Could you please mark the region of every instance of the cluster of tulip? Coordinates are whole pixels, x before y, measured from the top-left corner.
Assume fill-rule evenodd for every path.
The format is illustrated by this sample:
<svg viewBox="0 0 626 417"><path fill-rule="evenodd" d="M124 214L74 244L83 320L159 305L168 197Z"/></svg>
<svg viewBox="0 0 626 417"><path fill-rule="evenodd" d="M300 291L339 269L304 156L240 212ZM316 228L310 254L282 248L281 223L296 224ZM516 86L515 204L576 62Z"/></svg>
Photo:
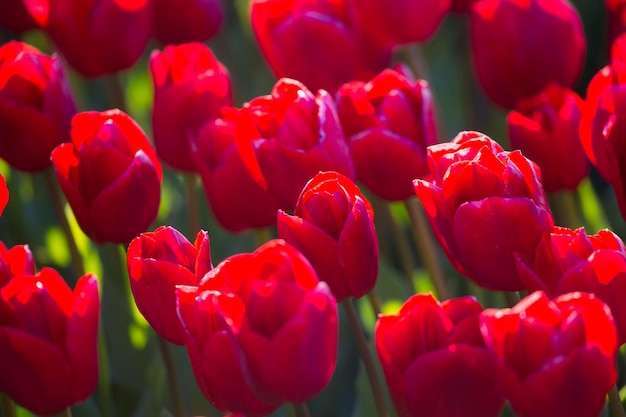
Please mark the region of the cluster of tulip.
<svg viewBox="0 0 626 417"><path fill-rule="evenodd" d="M586 41L579 12L566 0L252 0L246 3L253 35L277 81L269 94L253 98L236 108L230 73L205 42L223 27L226 9L220 0L99 0L81 3L69 0L1 0L0 26L17 34L33 30L44 33L56 52L50 57L30 44L14 39L0 45L0 156L15 172L47 173L52 194L60 189L80 229L94 244L124 244L130 298L158 337L170 381L174 415L184 417L166 341L185 348L199 390L216 409L239 416L271 415L285 403L295 403L297 416L307 416L306 404L329 386L338 362L342 303L360 349L379 417L388 415L375 368L353 301L368 295L377 317L372 341L398 416L498 417L507 403L519 417L598 417L609 395L611 417L625 416L619 397L618 351L626 341L626 244L608 228L590 236L574 222L563 224L546 193L572 193L589 174L589 162L614 190L619 212L626 219L626 170L622 156L626 149L626 1L606 0L611 48L609 63L589 82L584 100L572 90L583 69ZM98 387L102 417L113 417L114 393L110 393L101 310L99 278L85 270L62 204L57 212L74 260L77 281L73 293L58 271L46 265L38 271L29 245L0 246L0 416L14 417L16 404L39 415L70 414L70 407L87 400ZM509 111L506 121L511 152L482 132L464 131L448 142L440 143L432 89L403 63L392 67L392 57L431 37L451 11L467 17L475 75L487 98ZM374 207L405 201L421 255L437 294L414 293L397 311L382 313L374 289L379 280L379 234L374 223ZM269 238L251 253L236 252L213 267L209 234L200 228L191 209L189 222L194 244L175 228L158 224L164 176L199 177L214 221L230 235L269 227ZM65 64L87 79L136 67L151 37L166 46L151 53L146 70L154 85L150 135L123 109L79 111ZM483 290L506 292L509 308L484 308L476 297L450 295L451 278L461 275ZM0 212L19 195L0 177ZM443 277L431 230L455 271Z"/></svg>

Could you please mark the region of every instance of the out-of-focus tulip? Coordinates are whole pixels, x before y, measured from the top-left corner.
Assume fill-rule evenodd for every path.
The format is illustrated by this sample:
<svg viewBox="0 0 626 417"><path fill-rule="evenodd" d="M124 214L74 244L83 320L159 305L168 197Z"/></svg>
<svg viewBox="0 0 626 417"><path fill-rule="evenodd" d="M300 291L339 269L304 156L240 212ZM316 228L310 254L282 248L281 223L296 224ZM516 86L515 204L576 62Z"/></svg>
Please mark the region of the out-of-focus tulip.
<svg viewBox="0 0 626 417"><path fill-rule="evenodd" d="M35 264L33 255L28 245L17 245L8 250L2 241L0 243L0 288L6 285L13 277L23 275L35 275Z"/></svg>
<svg viewBox="0 0 626 417"><path fill-rule="evenodd" d="M478 132L461 132L452 142L428 147L428 156L432 180L415 180L415 190L424 207L430 223L437 238L451 262L460 272L481 286L492 290L513 291L524 289L524 285L518 276L515 258L531 259L544 231L550 229L554 224L536 165L518 151L506 152L493 140Z"/></svg>
<svg viewBox="0 0 626 417"><path fill-rule="evenodd" d="M304 402L320 392L328 383L334 370L337 352L338 328L336 302L325 282L319 282L313 268L299 252L281 240L272 240L251 254L238 254L226 259L207 274L198 287L178 287L178 311L185 333L185 343L195 375L204 394L217 407L223 410L237 411L252 416L266 415L283 401Z"/></svg>
<svg viewBox="0 0 626 417"><path fill-rule="evenodd" d="M20 34L31 29L37 28L38 26L26 8L22 0L4 0L0 2L0 27L3 27L15 33Z"/></svg>
<svg viewBox="0 0 626 417"><path fill-rule="evenodd" d="M575 231L561 227L555 227L545 234L537 248L533 263L520 262L518 266L520 276L529 292L540 290L553 297L562 294L578 291L593 293L610 307L617 328L619 344L626 343L626 306L623 302L623 295L626 291L626 247L620 238L609 230L603 230L592 236L587 235L582 228Z"/></svg>
<svg viewBox="0 0 626 417"><path fill-rule="evenodd" d="M359 298L373 289L378 275L378 243L373 221L374 213L370 203L351 180L335 172L321 172L307 183L298 200L293 217L282 210L278 212L277 224L279 237L299 250L311 263L317 273L319 279L327 283L338 302L350 297Z"/></svg>
<svg viewBox="0 0 626 417"><path fill-rule="evenodd" d="M16 41L11 41L0 47L0 156L16 169L31 172L40 171L50 166L50 154L57 145L69 141L70 123L76 112L74 101L60 59L56 56L48 57L32 46Z"/></svg>
<svg viewBox="0 0 626 417"><path fill-rule="evenodd" d="M604 1L608 15L608 44L610 45L614 43L616 39L626 31L626 0L606 0Z"/></svg>
<svg viewBox="0 0 626 417"><path fill-rule="evenodd" d="M153 0L153 33L155 38L164 45L179 44L190 42L203 42L209 40L221 29L225 16L223 0Z"/></svg>
<svg viewBox="0 0 626 417"><path fill-rule="evenodd" d="M98 373L97 343L99 308L98 285L95 276L88 274L79 279L73 293L61 276L54 269L44 268L36 275L23 275L12 278L0 291L0 387L0 391L4 391L19 405L37 414L48 415L59 413L72 405L86 400L96 388Z"/></svg>
<svg viewBox="0 0 626 417"><path fill-rule="evenodd" d="M109 0L87 1L63 0L22 0L35 20L49 36L56 47L72 67L85 77L96 77L127 69L134 65L140 57L151 35L152 0Z"/></svg>
<svg viewBox="0 0 626 417"><path fill-rule="evenodd" d="M305 184L320 171L336 171L350 178L354 178L354 168L349 154L349 150L339 122L334 101L326 91L320 90L315 96L300 82L290 79L280 79L273 89L271 95L258 97L245 104L237 119L236 128L236 136L237 146L245 164L255 181L274 195L283 209L292 211Z"/></svg>
<svg viewBox="0 0 626 417"><path fill-rule="evenodd" d="M451 6L451 0L397 0L389 2L377 0L349 0L350 13L354 13L356 21L363 29L371 32L374 37L382 43L386 43L392 46L424 41L433 34L449 11Z"/></svg>
<svg viewBox="0 0 626 417"><path fill-rule="evenodd" d="M207 232L200 230L193 245L177 230L168 226L161 226L153 232L143 233L131 241L127 253L127 262L131 288L136 305L141 313L156 332L162 337L175 344L184 345L183 329L176 311L176 285L197 285L205 274L212 269L210 253L210 241Z"/></svg>
<svg viewBox="0 0 626 417"><path fill-rule="evenodd" d="M435 417L498 417L505 401L505 394L500 380L501 366L496 355L485 347L478 325L478 318L482 308L476 300L470 297L457 298L440 303L429 294L416 294L407 300L397 315L380 315L376 324L375 335L376 350L396 409L400 417L422 416Z"/></svg>
<svg viewBox="0 0 626 417"><path fill-rule="evenodd" d="M542 292L538 291L525 298L511 309L500 310L488 309L481 314L481 328L486 344L507 364L502 382L507 392L507 397L517 415L521 417L547 417L551 416L588 417L597 416L604 406L606 394L615 385L617 372L615 363L617 350L616 331L609 308L595 296L585 293L572 293L563 295L552 301Z"/></svg>
<svg viewBox="0 0 626 417"><path fill-rule="evenodd" d="M468 13L473 5L475 3L480 0L452 0L451 9L452 12L459 13L459 14Z"/></svg>
<svg viewBox="0 0 626 417"><path fill-rule="evenodd" d="M160 200L160 188L162 171L154 150L144 132L129 116L117 109L104 112L81 112L72 119L71 143L62 144L52 152L52 162L55 168L57 178L83 232L96 242L127 243L146 229L156 217Z"/></svg>
<svg viewBox="0 0 626 417"><path fill-rule="evenodd" d="M232 108L223 108L221 117L210 121L201 129L193 144L195 148L193 153L196 163L196 170L200 174L205 194L215 218L222 227L231 232L239 232L243 230L273 226L276 222L276 213L279 207L277 200L270 192L262 188L252 177L248 171L237 149L235 139L236 121L239 110Z"/></svg>
<svg viewBox="0 0 626 417"><path fill-rule="evenodd" d="M324 89L333 93L344 83L356 80L369 80L391 63L391 46L384 45L367 31L368 27L357 24L351 19L348 0L323 0L319 1L299 0L252 0L250 6L251 25L258 44L270 68L278 78L287 77L297 79L313 91Z"/></svg>
<svg viewBox="0 0 626 417"><path fill-rule="evenodd" d="M368 187L374 194L388 201L405 200L413 194L412 180L429 174L426 159L426 147L437 143L437 136L432 95L427 83L422 80L416 82L407 67L401 67L396 71L389 69L385 70L367 83L357 81L344 84L337 93L337 108L342 128L348 141L358 180Z"/></svg>
<svg viewBox="0 0 626 417"><path fill-rule="evenodd" d="M472 47L474 68L480 84L488 97L497 104L509 109L515 108L519 100L536 95L551 83L572 87L580 75L584 61L586 46L582 22L575 8L566 0L483 0L473 4L470 15L470 38Z"/></svg>
<svg viewBox="0 0 626 417"><path fill-rule="evenodd" d="M210 120L218 117L223 106L232 106L232 94L230 77L226 68L217 60L207 45L199 43L190 43L176 46L168 46L162 52L157 50L151 54L149 64L154 84L155 95L152 119L153 132L156 150L160 158L168 165L175 169L190 172L195 170L194 160L190 148L190 138L197 135L202 126Z"/></svg>
<svg viewBox="0 0 626 417"><path fill-rule="evenodd" d="M583 103L581 98L574 92L567 88L551 85L538 95L532 98L520 101L515 111L510 112L507 119L509 139L513 149L519 149L527 157L537 164L541 170L543 187L547 193L563 190L575 190L581 181L588 175L588 161L580 141L579 128Z"/></svg>

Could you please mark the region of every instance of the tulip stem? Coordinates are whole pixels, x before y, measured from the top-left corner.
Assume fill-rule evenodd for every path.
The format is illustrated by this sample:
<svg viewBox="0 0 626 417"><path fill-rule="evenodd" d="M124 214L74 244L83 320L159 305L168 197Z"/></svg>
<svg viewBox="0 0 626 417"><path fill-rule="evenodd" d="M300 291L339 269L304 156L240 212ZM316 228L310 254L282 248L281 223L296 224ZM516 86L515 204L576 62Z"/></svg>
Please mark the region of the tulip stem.
<svg viewBox="0 0 626 417"><path fill-rule="evenodd" d="M119 71L114 73L106 76L104 80L105 84L105 88L108 93L110 103L112 108L116 108L126 113L127 111L127 106L124 87L122 86L122 82Z"/></svg>
<svg viewBox="0 0 626 417"><path fill-rule="evenodd" d="M255 230L255 236L257 247L259 247L266 243L272 239L272 234L270 229L268 228L260 228Z"/></svg>
<svg viewBox="0 0 626 417"><path fill-rule="evenodd" d="M382 307L381 300L379 296L373 288L367 295L371 306L376 318L380 315L382 311Z"/></svg>
<svg viewBox="0 0 626 417"><path fill-rule="evenodd" d="M178 376L176 370L171 349L168 342L158 335L156 335L168 378L168 384L174 409L174 417L184 417L185 415Z"/></svg>
<svg viewBox="0 0 626 417"><path fill-rule="evenodd" d="M389 204L378 204L379 198L372 198L371 201L376 205L375 209L375 213L381 213L383 217L382 220L388 225L391 232L395 250L396 250L405 280L406 280L410 294L416 294L416 289L412 277L414 266L409 240L404 231L398 224L393 217L390 206Z"/></svg>
<svg viewBox="0 0 626 417"><path fill-rule="evenodd" d="M608 394L609 404L609 417L626 417L626 415L622 404L617 386L613 386L611 390L610 390Z"/></svg>
<svg viewBox="0 0 626 417"><path fill-rule="evenodd" d="M298 417L311 417L310 411L309 410L307 404L303 402L304 403L293 403L293 407L295 412L295 416Z"/></svg>
<svg viewBox="0 0 626 417"><path fill-rule="evenodd" d="M50 167L44 171L44 177L52 202L53 207L58 219L62 231L65 236L70 253L73 270L77 281L85 272L82 257L79 251L75 238L68 221L64 208L64 201L52 167Z"/></svg>
<svg viewBox="0 0 626 417"><path fill-rule="evenodd" d="M193 173L185 173L184 176L185 187L187 196L187 206L189 223L190 233L190 237L192 240L200 230L200 215L198 207L199 204L196 189L196 175Z"/></svg>
<svg viewBox="0 0 626 417"><path fill-rule="evenodd" d="M412 69L416 79L422 79L426 80L430 79L427 68L422 49L420 45L416 43L413 43L405 48L405 60L411 69Z"/></svg>
<svg viewBox="0 0 626 417"><path fill-rule="evenodd" d="M356 343L367 374L372 391L379 417L387 417L389 416L385 403L383 392L374 361L356 311L351 298L346 298L342 303L355 338Z"/></svg>
<svg viewBox="0 0 626 417"><path fill-rule="evenodd" d="M0 392L0 404L1 408L0 409L2 412L2 416L7 417L16 417L15 405L11 398L4 392Z"/></svg>
<svg viewBox="0 0 626 417"><path fill-rule="evenodd" d="M424 211L416 197L411 197L405 201L405 206L411 222L412 230L416 246L422 260L428 272L436 292L439 300L445 300L451 298L447 288L437 252L437 246L430 232L425 215Z"/></svg>
<svg viewBox="0 0 626 417"><path fill-rule="evenodd" d="M576 229L583 226L577 207L574 193L568 190L564 190L553 193L549 196L549 202L554 214L555 221L558 225L567 227L572 229Z"/></svg>
<svg viewBox="0 0 626 417"><path fill-rule="evenodd" d="M509 291L505 291L503 292L507 307L510 308L514 307L520 300L520 296L514 292Z"/></svg>
<svg viewBox="0 0 626 417"><path fill-rule="evenodd" d="M72 417L71 407L67 407L63 412L59 414L59 417Z"/></svg>

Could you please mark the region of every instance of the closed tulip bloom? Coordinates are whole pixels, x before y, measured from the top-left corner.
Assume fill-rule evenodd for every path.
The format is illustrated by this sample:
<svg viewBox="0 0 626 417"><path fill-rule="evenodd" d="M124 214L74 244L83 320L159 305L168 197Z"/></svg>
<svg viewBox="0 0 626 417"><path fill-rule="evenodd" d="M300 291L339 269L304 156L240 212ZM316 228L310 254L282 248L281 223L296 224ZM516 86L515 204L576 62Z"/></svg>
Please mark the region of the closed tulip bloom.
<svg viewBox="0 0 626 417"><path fill-rule="evenodd" d="M561 190L575 190L588 173L588 161L580 141L579 128L583 103L581 98L574 92L567 88L554 85L550 85L538 95L532 98L520 101L516 110L509 113L507 120L509 138L512 148L520 150L528 158L535 162L541 170L543 189L549 193Z"/></svg>
<svg viewBox="0 0 626 417"><path fill-rule="evenodd" d="M0 242L0 288L6 285L13 277L23 275L35 275L35 265L33 255L28 245L17 245L9 249L5 246L4 242Z"/></svg>
<svg viewBox="0 0 626 417"><path fill-rule="evenodd" d="M438 143L432 93L424 80L414 81L413 76L406 67L400 67L396 70L386 69L367 83L357 81L344 84L337 93L337 108L342 128L348 141L358 180L380 198L390 201L405 200L413 194L412 180L429 174L426 159L426 147Z"/></svg>
<svg viewBox="0 0 626 417"><path fill-rule="evenodd" d="M73 293L56 270L44 268L36 275L22 275L12 278L9 283L0 289L0 369L0 388L19 405L36 414L51 415L64 411L67 407L86 400L96 388L98 373L97 341L99 313L98 285L95 276L88 274L80 278Z"/></svg>
<svg viewBox="0 0 626 417"><path fill-rule="evenodd" d="M236 128L236 136L237 146L247 168L256 182L273 194L283 209L293 210L299 195L305 184L320 171L336 171L350 178L354 178L354 169L349 153L348 147L340 126L333 99L326 91L320 90L315 96L300 82L289 79L280 79L273 89L271 95L258 97L245 104L237 119Z"/></svg>
<svg viewBox="0 0 626 417"><path fill-rule="evenodd" d="M391 47L383 43L368 32L369 27L358 24L351 18L351 6L347 0L323 0L319 1L299 0L251 0L250 5L250 16L252 29L258 44L270 68L278 78L287 77L297 79L313 91L324 89L333 93L344 83L354 80L369 80L391 63Z"/></svg>
<svg viewBox="0 0 626 417"><path fill-rule="evenodd" d="M247 169L238 151L235 139L236 121L239 111L234 108L224 108L220 117L210 121L202 128L193 142L194 150L193 154L196 164L196 169L201 178L205 195L217 222L225 229L231 232L240 232L246 230L273 226L276 222L276 213L279 207L278 202L274 196L255 181Z"/></svg>
<svg viewBox="0 0 626 417"><path fill-rule="evenodd" d="M527 159L518 151L506 152L493 140L477 132L461 132L452 142L428 147L428 158L432 176L430 180L415 180L415 190L425 209L426 214L436 236L448 257L457 270L484 288L503 291L517 291L525 288L517 272L515 258L527 259L532 257L544 231L553 227L553 221L537 168L533 162Z"/></svg>
<svg viewBox="0 0 626 417"><path fill-rule="evenodd" d="M152 118L152 123L155 145L159 157L168 165L177 170L191 172L196 169L190 147L190 138L196 135L205 123L218 117L223 106L232 106L232 94L230 77L226 68L217 60L207 45L199 43L190 43L176 46L168 46L162 51L155 51L151 54L149 64L154 84L155 95Z"/></svg>
<svg viewBox="0 0 626 417"><path fill-rule="evenodd" d="M153 0L153 33L155 38L164 45L179 44L190 42L203 42L208 40L218 33L224 23L225 15L223 0Z"/></svg>
<svg viewBox="0 0 626 417"><path fill-rule="evenodd" d="M369 202L351 180L335 172L320 172L307 183L299 198L292 216L280 210L277 218L278 236L299 250L311 263L318 275L319 279L327 283L338 302L350 297L359 298L372 290L378 275L378 245L374 222L374 212Z"/></svg>
<svg viewBox="0 0 626 417"><path fill-rule="evenodd" d="M20 34L26 31L37 28L38 26L24 5L23 0L3 0L0 4L0 26L8 30L17 34Z"/></svg>
<svg viewBox="0 0 626 417"><path fill-rule="evenodd" d="M508 109L513 109L520 99L531 97L537 94L551 82L571 88L578 79L582 70L586 47L582 22L575 8L566 0L486 0L474 3L470 15L470 37L472 48L474 68L479 82L487 96L495 103Z"/></svg>
<svg viewBox="0 0 626 417"><path fill-rule="evenodd" d="M83 232L97 243L111 242L116 243L127 243L146 229L156 217L160 200L161 168L153 148L141 128L126 114L117 109L104 112L85 112L77 115L72 119L71 143L62 144L52 152L52 162L55 168L57 178L66 197Z"/></svg>
<svg viewBox="0 0 626 417"><path fill-rule="evenodd" d="M250 254L238 254L226 259L207 274L198 287L178 287L178 310L185 332L185 343L195 375L204 394L219 409L240 412L252 416L266 415L283 402L304 402L316 395L328 384L334 370L337 355L338 329L336 302L327 285L319 281L312 267L298 251L281 240L272 240Z"/></svg>
<svg viewBox="0 0 626 417"><path fill-rule="evenodd" d="M143 233L131 241L127 253L127 263L133 297L139 310L151 326L161 337L177 345L184 345L183 329L176 311L176 285L197 285L201 279L212 267L210 252L210 243L208 234L204 231L199 232L194 243L190 243L180 232L170 226L161 226L153 232Z"/></svg>
<svg viewBox="0 0 626 417"><path fill-rule="evenodd" d="M626 247L620 238L610 230L602 230L594 235L587 235L583 228L574 231L563 227L555 227L545 234L537 248L533 263L520 262L518 266L521 277L529 291L542 290L552 297L576 291L593 293L610 307L618 333L618 341L620 345L626 342L626 306L623 302L623 295L626 290Z"/></svg>
<svg viewBox="0 0 626 417"><path fill-rule="evenodd" d="M375 327L375 346L392 398L399 417L498 417L504 404L505 394L501 382L501 366L496 355L485 347L479 328L478 315L483 309L476 300L470 297L457 298L440 303L429 294L417 294L409 298L396 315L380 315Z"/></svg>
<svg viewBox="0 0 626 417"><path fill-rule="evenodd" d="M15 41L10 41L0 47L0 157L13 167L21 171L34 172L43 170L50 166L50 154L57 145L69 141L70 124L76 110L70 87L60 60L56 55L49 57L30 45Z"/></svg>
<svg viewBox="0 0 626 417"><path fill-rule="evenodd" d="M58 50L72 67L85 77L96 77L128 69L138 61L151 35L151 24L152 0L97 0L93 1L57 0L23 0L30 13L41 27L49 36Z"/></svg>
<svg viewBox="0 0 626 417"><path fill-rule="evenodd" d="M523 299L512 309L499 310L495 309L485 310L481 315L481 329L486 343L505 363L506 373L502 381L512 408L519 417L547 417L556 416L583 417L597 417L605 404L606 395L615 384L617 373L615 364L617 349L616 331L609 308L592 294L576 293L565 294L552 301L540 290Z"/></svg>

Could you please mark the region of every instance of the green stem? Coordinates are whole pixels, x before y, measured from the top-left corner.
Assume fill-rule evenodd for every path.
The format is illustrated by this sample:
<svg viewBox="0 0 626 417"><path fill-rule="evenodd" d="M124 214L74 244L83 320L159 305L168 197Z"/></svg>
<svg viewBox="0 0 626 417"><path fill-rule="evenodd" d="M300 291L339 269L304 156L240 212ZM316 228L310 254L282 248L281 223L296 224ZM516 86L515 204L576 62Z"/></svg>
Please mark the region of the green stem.
<svg viewBox="0 0 626 417"><path fill-rule="evenodd" d="M383 392L374 361L366 340L365 335L359 320L357 313L350 297L341 302L342 303L355 338L360 355L365 367L379 417L390 417L386 408Z"/></svg>
<svg viewBox="0 0 626 417"><path fill-rule="evenodd" d="M187 211L189 220L190 238L194 239L197 234L200 230L200 222L199 202L197 197L196 182L196 174L192 173L185 173L184 178L187 200Z"/></svg>
<svg viewBox="0 0 626 417"><path fill-rule="evenodd" d="M444 279L444 277L437 252L437 246L430 232L423 208L416 197L411 197L405 201L405 206L408 214L411 221L412 231L418 252L428 272L436 292L439 300L449 299L450 295Z"/></svg>
<svg viewBox="0 0 626 417"><path fill-rule="evenodd" d="M428 72L421 45L414 43L405 48L405 59L407 63L412 70L414 75L415 75L416 79L420 79L429 80L430 78Z"/></svg>
<svg viewBox="0 0 626 417"><path fill-rule="evenodd" d="M127 112L127 106L124 87L123 88L121 77L119 72L115 72L115 73L108 75L104 78L105 86L111 106L111 108L116 108L124 112Z"/></svg>
<svg viewBox="0 0 626 417"><path fill-rule="evenodd" d="M44 177L51 199L53 207L58 219L59 224L66 239L71 258L73 270L77 280L85 273L83 261L77 245L76 240L69 224L64 208L65 202L55 176L54 168L50 167L44 171Z"/></svg>
<svg viewBox="0 0 626 417"><path fill-rule="evenodd" d="M519 296L515 292L505 291L503 293L504 295L507 307L510 308L514 307L520 300Z"/></svg>
<svg viewBox="0 0 626 417"><path fill-rule="evenodd" d="M376 318L380 315L382 311L382 307L381 300L379 296L373 288L367 295L369 301Z"/></svg>
<svg viewBox="0 0 626 417"><path fill-rule="evenodd" d="M72 417L71 407L67 407L63 412L59 414L59 417Z"/></svg>
<svg viewBox="0 0 626 417"><path fill-rule="evenodd" d="M565 190L553 193L549 197L549 202L553 212L556 224L560 226L564 226L572 229L576 229L583 226L581 219L579 215L574 193L570 191Z"/></svg>
<svg viewBox="0 0 626 417"><path fill-rule="evenodd" d="M0 392L0 409L2 412L2 416L7 417L16 417L15 405L11 398L4 392Z"/></svg>
<svg viewBox="0 0 626 417"><path fill-rule="evenodd" d="M622 404L617 386L615 386L608 392L609 406L609 417L626 417L626 415Z"/></svg>
<svg viewBox="0 0 626 417"><path fill-rule="evenodd" d="M311 416L310 412L306 403L293 403L293 407L295 412L295 416L298 417L311 417Z"/></svg>
<svg viewBox="0 0 626 417"><path fill-rule="evenodd" d="M260 228L255 230L255 235L256 243L259 247L264 244L271 240L273 236L271 231L270 228Z"/></svg>
<svg viewBox="0 0 626 417"><path fill-rule="evenodd" d="M389 226L394 244L394 248L396 251L399 258L401 268L410 294L414 294L417 292L412 278L413 272L415 267L411 253L411 247L407 236L392 215L390 204L385 203L381 204L378 203L378 198L373 198L372 201L375 205L375 213L380 213L384 222Z"/></svg>
<svg viewBox="0 0 626 417"><path fill-rule="evenodd" d="M173 405L175 417L184 417L185 415L178 376L174 362L172 353L168 342L161 337L157 335L157 339L168 377L168 384Z"/></svg>

